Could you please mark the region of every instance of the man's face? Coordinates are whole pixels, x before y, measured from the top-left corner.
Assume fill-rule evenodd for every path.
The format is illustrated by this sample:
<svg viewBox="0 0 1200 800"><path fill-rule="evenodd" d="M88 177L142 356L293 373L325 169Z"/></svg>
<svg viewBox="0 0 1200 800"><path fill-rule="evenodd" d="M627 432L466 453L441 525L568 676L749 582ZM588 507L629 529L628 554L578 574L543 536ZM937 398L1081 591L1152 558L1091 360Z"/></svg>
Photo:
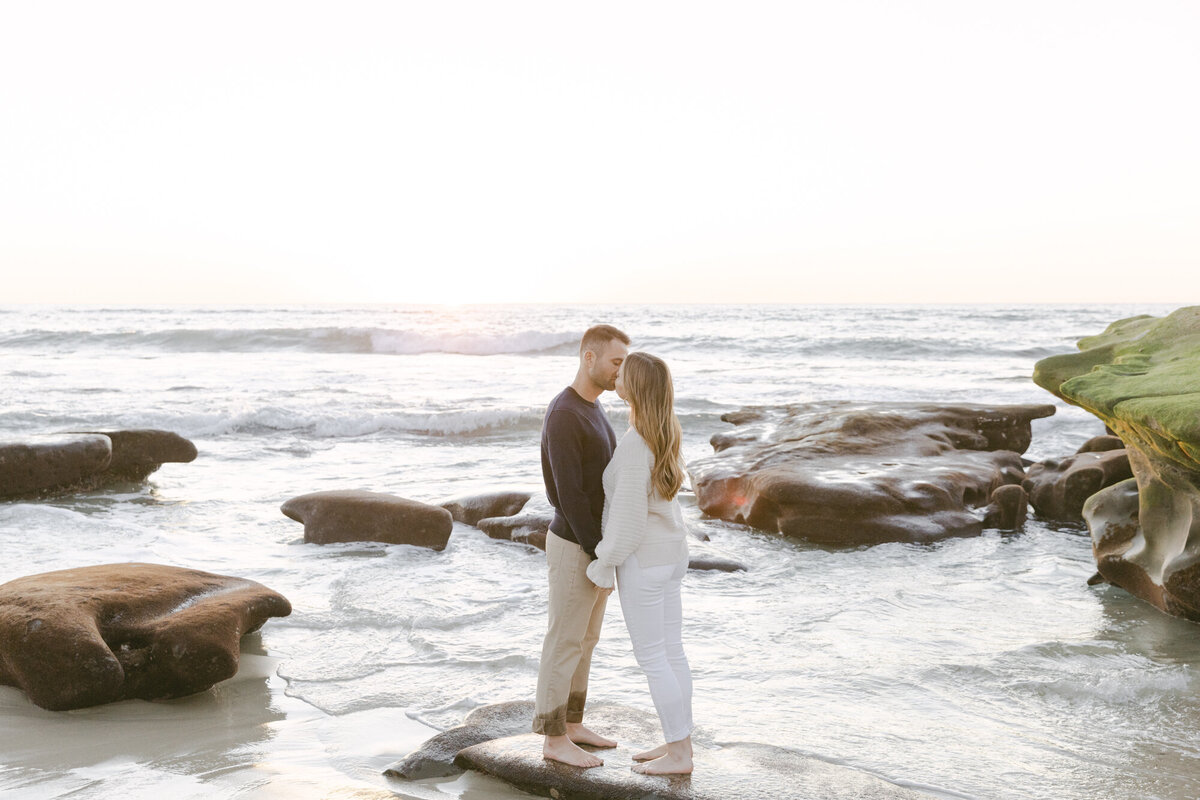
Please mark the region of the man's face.
<svg viewBox="0 0 1200 800"><path fill-rule="evenodd" d="M618 340L614 339L609 341L595 357L588 370L589 378L598 386L605 390L613 390L616 385L617 376L621 366L628 352L627 346Z"/></svg>

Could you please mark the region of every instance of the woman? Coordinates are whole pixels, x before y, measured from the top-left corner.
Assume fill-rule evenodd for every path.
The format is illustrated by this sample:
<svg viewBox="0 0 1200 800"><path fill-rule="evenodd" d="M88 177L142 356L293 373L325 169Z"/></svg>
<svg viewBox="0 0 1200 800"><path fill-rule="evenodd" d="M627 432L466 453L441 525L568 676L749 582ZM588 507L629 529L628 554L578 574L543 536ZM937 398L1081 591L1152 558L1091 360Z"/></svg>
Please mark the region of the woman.
<svg viewBox="0 0 1200 800"><path fill-rule="evenodd" d="M692 680L681 640L682 615L680 586L688 565L687 532L676 496L685 477L681 456L681 429L674 410L672 377L666 363L654 356L636 351L626 357L617 375L616 393L630 405L630 428L619 442L603 476L604 500L601 541L595 550L597 558L587 567L587 575L598 587L611 588L615 582L637 662L643 668L664 733L665 744L634 756L634 770L647 775L692 773Z"/></svg>

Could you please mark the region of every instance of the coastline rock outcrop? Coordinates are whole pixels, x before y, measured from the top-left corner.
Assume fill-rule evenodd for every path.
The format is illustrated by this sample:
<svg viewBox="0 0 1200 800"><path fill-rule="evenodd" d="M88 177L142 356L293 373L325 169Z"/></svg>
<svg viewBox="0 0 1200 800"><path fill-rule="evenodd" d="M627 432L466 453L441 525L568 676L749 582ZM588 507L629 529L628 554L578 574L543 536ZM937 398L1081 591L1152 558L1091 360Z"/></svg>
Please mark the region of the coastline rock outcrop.
<svg viewBox="0 0 1200 800"><path fill-rule="evenodd" d="M1123 444L1117 436L1099 436L1089 440L1073 455L1061 460L1047 460L1033 464L1026 469L1026 477L1021 486L1029 493L1029 502L1040 516L1059 521L1081 521L1084 504L1089 497L1104 488L1132 477L1129 459Z"/></svg>
<svg viewBox="0 0 1200 800"><path fill-rule="evenodd" d="M440 551L445 548L453 527L452 513L444 508L385 493L350 490L335 490L311 493L291 498L281 505L283 515L304 524L304 541L320 544L367 541L421 546Z"/></svg>
<svg viewBox="0 0 1200 800"><path fill-rule="evenodd" d="M23 577L0 585L0 684L21 687L35 704L50 710L66 710L134 698L150 700L179 697L202 691L238 672L240 637L261 627L270 617L287 616L292 608L285 597L254 581L157 564L125 563L62 570Z"/></svg>
<svg viewBox="0 0 1200 800"><path fill-rule="evenodd" d="M197 458L197 450L192 442L170 431L137 429L120 431L80 432L29 437L25 439L0 441L0 498L25 496L43 493L88 490L114 480L142 480L166 462L187 463Z"/></svg>
<svg viewBox="0 0 1200 800"><path fill-rule="evenodd" d="M1093 548L1100 577L1169 613L1200 622L1200 306L1180 308L1166 317L1139 316L1114 322L1101 334L1079 340L1079 352L1049 357L1036 363L1033 379L1039 386L1099 417L1125 444L1133 477L1101 490L1087 500L1082 511L1092 536Z"/></svg>
<svg viewBox="0 0 1200 800"><path fill-rule="evenodd" d="M658 777L640 775L629 770L632 754L660 743L661 733L657 717L649 712L623 706L602 704L589 708L588 721L618 739L619 747L594 751L605 760L605 766L583 770L542 758L542 737L527 732L532 715L532 703L500 703L475 710L462 725L437 735L404 760L388 768L386 776L415 778L420 775L451 774L465 768L487 773L535 795L566 800L651 797L666 800L796 800L819 797L840 800L914 800L928 796L888 782L864 772L772 745L752 743L726 743L717 748L703 731L693 732L696 772L690 776Z"/></svg>
<svg viewBox="0 0 1200 800"><path fill-rule="evenodd" d="M1019 486L1024 477L1020 455L1031 444L1031 420L1053 415L1053 405L1009 405L1004 406L823 402L791 405L750 407L721 416L737 428L711 438L715 453L687 465L701 510L712 516L829 545L865 545L894 541L916 542L981 533L987 520L998 527L1016 527L1024 512ZM994 497L996 490L1010 486L1002 496Z"/></svg>

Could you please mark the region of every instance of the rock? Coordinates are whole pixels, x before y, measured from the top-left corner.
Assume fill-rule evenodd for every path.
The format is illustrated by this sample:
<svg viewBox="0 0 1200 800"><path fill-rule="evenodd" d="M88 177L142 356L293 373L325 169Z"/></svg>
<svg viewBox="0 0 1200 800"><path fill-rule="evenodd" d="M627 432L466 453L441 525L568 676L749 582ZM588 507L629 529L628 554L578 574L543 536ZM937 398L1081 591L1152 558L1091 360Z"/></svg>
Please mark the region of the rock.
<svg viewBox="0 0 1200 800"><path fill-rule="evenodd" d="M594 751L605 760L604 766L585 770L546 760L542 757L542 737L532 733L489 740L463 749L454 761L458 766L488 773L532 794L564 800L604 800L608 798L680 800L811 800L915 800L926 796L857 770L770 745L750 743L727 743L718 748L700 734L693 734L695 772L689 777L644 776L630 771L631 755L661 742L661 732L655 715L620 706L602 706L588 712L587 724L621 742L617 748Z"/></svg>
<svg viewBox="0 0 1200 800"><path fill-rule="evenodd" d="M191 441L173 432L153 429L133 429L114 431L88 432L106 436L112 441L112 460L105 472L114 477L135 480L141 480L157 470L164 463L189 463L197 457L198 451Z"/></svg>
<svg viewBox="0 0 1200 800"><path fill-rule="evenodd" d="M288 615L292 609L285 597L253 581L163 565L128 563L77 568L28 576L0 585L0 684L21 687L35 704L50 710L74 709L131 698L151 700L178 697L202 691L238 672L240 637L261 627L268 618Z"/></svg>
<svg viewBox="0 0 1200 800"><path fill-rule="evenodd" d="M546 538L554 515L553 511L536 510L503 517L495 517L479 520L478 527L491 538L513 541L532 545L544 551L546 547Z"/></svg>
<svg viewBox="0 0 1200 800"><path fill-rule="evenodd" d="M992 494L991 501L986 510L983 522L984 527L1010 531L1019 530L1024 524L1027 517L1028 505L1028 496L1023 487L1013 484L998 487Z"/></svg>
<svg viewBox="0 0 1200 800"><path fill-rule="evenodd" d="M0 441L0 497L13 497L36 493L77 484L106 468L112 460L112 442L108 436L88 434L32 437L24 441Z"/></svg>
<svg viewBox="0 0 1200 800"><path fill-rule="evenodd" d="M1090 440L1074 455L1062 460L1047 460L1028 467L1022 486L1029 494L1031 504L1041 517L1062 521L1081 521L1084 502L1101 489L1132 477L1128 456L1124 449L1086 449L1097 441L1117 438L1105 436Z"/></svg>
<svg viewBox="0 0 1200 800"><path fill-rule="evenodd" d="M527 701L494 704L477 708L465 718L463 724L442 732L423 743L420 748L387 768L382 774L413 780L453 775L462 772L463 768L456 766L454 760L458 752L467 747L494 739L529 732L534 713L534 703Z"/></svg>
<svg viewBox="0 0 1200 800"><path fill-rule="evenodd" d="M518 513L531 499L532 495L528 492L510 490L462 497L442 503L441 507L451 512L454 521L477 527L480 520L493 517L507 517Z"/></svg>
<svg viewBox="0 0 1200 800"><path fill-rule="evenodd" d="M554 516L554 510L544 497L533 498L525 494L526 501L510 515L479 518L473 524L493 539L507 540L531 545L544 551L549 528ZM469 498L467 503L452 501L441 506L445 509L457 504L463 510L456 512L463 516L462 522L471 514L481 513L485 509L511 510L523 493L511 492L499 492ZM699 571L717 570L726 572L745 571L745 566L735 561L718 556L704 554L692 557L689 563L689 569ZM466 507L474 507L479 511L467 512Z"/></svg>
<svg viewBox="0 0 1200 800"><path fill-rule="evenodd" d="M190 462L196 458L197 450L189 440L169 431L145 429L101 432L77 432L32 438L22 441L0 442L0 498L40 493L88 490L115 480L142 480L166 462Z"/></svg>
<svg viewBox="0 0 1200 800"><path fill-rule="evenodd" d="M892 541L926 541L980 533L985 523L968 510L987 504L998 487L1020 483L1024 476L1020 455L1031 441L1030 420L1054 414L1053 405L987 406L828 402L751 408L722 416L738 430L711 438L715 453L688 464L700 509L711 516L804 538L821 544L861 545Z"/></svg>
<svg viewBox="0 0 1200 800"><path fill-rule="evenodd" d="M304 523L305 542L321 544L343 542L370 541L421 546L441 551L446 546L453 527L452 513L444 508L388 494L364 491L335 490L311 493L291 498L280 507L282 512L291 519Z"/></svg>
<svg viewBox="0 0 1200 800"><path fill-rule="evenodd" d="M1090 439L1086 442L1078 449L1077 453L1100 452L1123 449L1125 448L1125 444L1117 435L1107 435L1097 436Z"/></svg>
<svg viewBox="0 0 1200 800"><path fill-rule="evenodd" d="M1033 376L1036 383L1059 397L1096 415L1125 445L1133 478L1113 485L1092 495L1084 505L1083 516L1091 532L1094 555L1102 578L1172 614L1200 622L1200 432L1200 305L1180 309L1164 318L1140 316L1114 322L1101 334L1078 341L1079 352L1055 356L1037 362Z"/></svg>
<svg viewBox="0 0 1200 800"><path fill-rule="evenodd" d="M729 572L746 571L746 567L738 562L717 556L707 555L695 555L690 558L688 569L694 571L716 571Z"/></svg>

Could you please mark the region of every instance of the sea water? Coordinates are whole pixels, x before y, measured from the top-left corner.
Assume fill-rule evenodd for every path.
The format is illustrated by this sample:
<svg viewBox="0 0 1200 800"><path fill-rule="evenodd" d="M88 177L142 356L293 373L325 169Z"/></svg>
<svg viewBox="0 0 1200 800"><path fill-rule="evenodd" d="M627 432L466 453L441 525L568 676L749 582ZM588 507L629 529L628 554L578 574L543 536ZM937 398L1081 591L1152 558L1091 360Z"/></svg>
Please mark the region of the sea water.
<svg viewBox="0 0 1200 800"><path fill-rule="evenodd" d="M672 366L688 460L710 453L709 437L730 428L720 415L745 405L830 400L1056 404L1057 415L1034 423L1029 459L1066 456L1104 428L1097 418L1054 399L1029 380L1034 363L1127 316L1170 312L1166 306L532 306L92 308L0 307L0 434L7 438L61 431L150 427L173 430L195 441L200 456L191 464L168 464L146 481L40 501L0 503L0 582L43 571L103 563L145 560L252 578L288 596L295 613L268 622L260 634L275 690L321 719L339 720L390 709L439 730L453 725L479 704L532 698L545 619L545 567L542 552L456 524L446 551L369 544L311 545L278 505L297 494L334 489L368 489L435 503L459 495L513 488L540 489L539 432L544 407L574 376L579 335L592 323L613 323ZM1094 565L1085 528L1030 519L1022 530L920 545L827 548L704 517L687 491L681 497L697 550L738 560L747 572L689 573L684 583L685 643L695 678L695 719L717 742L771 742L903 783L969 798L1196 798L1200 788L1200 627L1170 617L1112 587L1087 587ZM651 708L615 601L593 661L590 699ZM363 771L317 736L293 735L288 748L359 781ZM168 788L174 778L208 779L186 763L131 768L139 786ZM0 787L74 786L13 769L0 772ZM627 410L613 394L601 398L618 433L627 426ZM263 704L268 694L249 692L238 703Z"/></svg>

